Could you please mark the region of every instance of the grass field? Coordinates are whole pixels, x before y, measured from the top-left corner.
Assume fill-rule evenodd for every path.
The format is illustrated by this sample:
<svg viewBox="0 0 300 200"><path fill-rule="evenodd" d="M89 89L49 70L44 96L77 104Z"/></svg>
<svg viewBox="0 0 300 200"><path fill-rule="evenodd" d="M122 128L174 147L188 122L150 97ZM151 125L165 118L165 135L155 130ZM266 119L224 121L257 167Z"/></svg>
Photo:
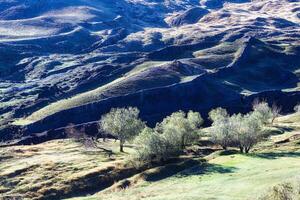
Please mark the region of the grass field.
<svg viewBox="0 0 300 200"><path fill-rule="evenodd" d="M72 140L55 140L37 145L25 146L19 146L0 148L0 199L2 194L9 197L19 196L23 198L36 199L44 199L51 198L56 199L60 196L67 196L71 194L83 194L92 191L94 187L92 182L101 184L102 181L105 182L102 176L118 176L112 173L124 168L123 161L126 154L118 154L118 142L110 141L100 144L102 148L114 151L110 156L107 151L99 149L86 149L83 145ZM130 148L125 148L126 152L130 152Z"/></svg>
<svg viewBox="0 0 300 200"><path fill-rule="evenodd" d="M250 155L243 155L239 154L219 156L214 157L210 155L208 164L194 166L166 179L151 181L145 181L128 189L115 192L101 192L93 196L82 198L76 198L76 200L84 199L85 200L95 200L99 199L112 200L125 200L129 199L136 200L140 199L159 200L172 200L176 199L195 200L199 199L204 200L211 200L215 199L226 200L251 200L257 198L271 187L300 175L300 145L294 142L274 148L263 151L258 150Z"/></svg>
<svg viewBox="0 0 300 200"><path fill-rule="evenodd" d="M300 130L298 126L299 114L281 117L276 120L276 124L271 128L275 133L267 140L257 145L249 155L240 154L235 151L217 151L205 157L190 155L162 166L158 166L148 169L138 170L128 164L127 157L133 150L129 145L125 149L125 153L118 153L118 142L111 140L99 143L100 148L86 148L80 143L70 140L56 140L37 145L5 147L0 148L0 197L18 197L35 200L46 199L99 200L137 200L141 199L154 200L175 200L179 199L192 200L254 200L273 186L283 182L289 181L300 175ZM108 150L113 150L110 154Z"/></svg>

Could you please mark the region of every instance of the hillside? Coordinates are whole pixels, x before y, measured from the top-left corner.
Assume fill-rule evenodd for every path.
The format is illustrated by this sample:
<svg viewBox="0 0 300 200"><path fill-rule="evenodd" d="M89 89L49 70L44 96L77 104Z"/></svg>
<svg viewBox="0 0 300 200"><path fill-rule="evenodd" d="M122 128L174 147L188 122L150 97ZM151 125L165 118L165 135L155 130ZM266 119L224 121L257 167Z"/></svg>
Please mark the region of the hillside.
<svg viewBox="0 0 300 200"><path fill-rule="evenodd" d="M0 101L1 127L0 136L1 140L9 140L14 137L11 130L20 129L25 130L25 135L63 128L71 123L83 124L95 121L112 107L133 106L139 107L143 119L153 124L169 114L179 109L186 110L192 109L205 113L212 108L222 106L233 112L248 112L254 98L260 97L283 106L283 112L290 112L299 100L299 58L300 53L299 40L300 5L299 1L283 0L256 0L252 1L242 0L186 0L182 1L172 0L144 0L96 1L84 0L66 1L58 0L20 1L0 1Z"/></svg>
<svg viewBox="0 0 300 200"><path fill-rule="evenodd" d="M125 146L125 154L118 153L117 148L118 142L111 140L98 143L98 148L94 148L89 144L84 145L73 140L55 140L36 145L4 147L1 148L0 183L0 193L6 197L18 197L32 199L57 199L70 198L75 200L114 199L176 199L180 198L189 199L213 199L236 200L255 199L264 194L275 185L291 181L299 175L300 159L300 132L299 114L281 117L276 120L271 137L257 145L249 155L240 154L235 151L220 151L212 146L201 147L205 149L211 149L213 153L195 154L187 155L164 164L138 170L129 165L126 157L135 150L129 145ZM192 148L200 148L196 146Z"/></svg>

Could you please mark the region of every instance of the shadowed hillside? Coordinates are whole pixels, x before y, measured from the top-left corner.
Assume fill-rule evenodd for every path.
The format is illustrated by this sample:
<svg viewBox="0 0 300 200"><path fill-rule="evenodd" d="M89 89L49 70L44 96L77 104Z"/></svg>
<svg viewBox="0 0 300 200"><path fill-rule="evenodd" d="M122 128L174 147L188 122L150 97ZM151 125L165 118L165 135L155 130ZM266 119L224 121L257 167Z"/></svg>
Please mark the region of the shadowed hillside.
<svg viewBox="0 0 300 200"><path fill-rule="evenodd" d="M22 128L27 130L28 135L65 127L69 123L81 124L95 121L112 107L131 106L139 106L142 118L154 124L167 115L179 109L187 110L192 109L204 113L213 107L222 106L234 111L245 112L249 110L251 102L255 97L264 97L269 103L288 101L284 106L284 112L290 112L299 100L299 36L299 1L223 1L207 0L197 1L191 0L179 1L169 0L159 1L147 0L143 1L125 0L115 2L109 1L87 1L79 0L68 2L57 0L45 1L0 1L0 81L1 103L0 108L2 129L0 133L3 141L14 137L9 130Z"/></svg>

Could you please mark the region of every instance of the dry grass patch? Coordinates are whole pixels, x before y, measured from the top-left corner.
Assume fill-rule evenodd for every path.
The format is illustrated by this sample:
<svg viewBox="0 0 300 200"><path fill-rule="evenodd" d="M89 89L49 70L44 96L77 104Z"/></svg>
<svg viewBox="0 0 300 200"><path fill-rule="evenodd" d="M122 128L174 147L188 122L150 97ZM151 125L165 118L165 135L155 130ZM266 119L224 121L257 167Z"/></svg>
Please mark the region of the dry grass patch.
<svg viewBox="0 0 300 200"><path fill-rule="evenodd" d="M125 154L121 154L117 153L118 149L118 143L110 140L105 143L100 143L101 147L114 151L113 155L109 156L105 151L97 149L85 149L82 145L71 140L56 140L37 145L27 146L21 146L7 147L0 149L1 153L0 176L1 193L7 197L19 196L30 199L59 199L64 196L70 196L76 194L85 194L106 186L102 183L112 184L111 180L118 178L124 168L124 160ZM129 148L125 148L126 151L132 151Z"/></svg>

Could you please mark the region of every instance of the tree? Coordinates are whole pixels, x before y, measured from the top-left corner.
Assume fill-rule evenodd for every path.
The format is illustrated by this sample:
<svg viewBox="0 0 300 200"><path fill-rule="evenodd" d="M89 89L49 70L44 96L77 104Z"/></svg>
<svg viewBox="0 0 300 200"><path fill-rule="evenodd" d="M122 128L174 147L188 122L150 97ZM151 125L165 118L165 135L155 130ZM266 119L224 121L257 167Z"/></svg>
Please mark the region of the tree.
<svg viewBox="0 0 300 200"><path fill-rule="evenodd" d="M209 113L214 113L213 118L214 120L212 126L209 130L211 137L212 141L216 144L220 145L225 150L231 146L239 148L241 153L248 153L254 145L258 143L262 138L263 134L262 129L264 120L261 113L259 109L248 114L247 115L237 114L230 116L223 109L221 113L215 109L214 112Z"/></svg>
<svg viewBox="0 0 300 200"><path fill-rule="evenodd" d="M212 126L209 130L211 136L212 142L221 146L225 150L230 146L233 144L234 138L234 134L233 136L234 130L234 123L231 121L233 121L231 117L227 117L225 118L220 118L214 122Z"/></svg>
<svg viewBox="0 0 300 200"><path fill-rule="evenodd" d="M229 117L228 113L226 109L222 108L218 107L220 108L213 109L210 111L208 115L209 115L209 119L213 122L219 120Z"/></svg>
<svg viewBox="0 0 300 200"><path fill-rule="evenodd" d="M124 153L123 147L125 142L133 140L141 131L145 127L145 123L139 119L139 110L136 108L130 107L128 108L114 108L108 113L102 116L100 123L103 130L111 134L120 140L120 151Z"/></svg>
<svg viewBox="0 0 300 200"><path fill-rule="evenodd" d="M167 159L169 156L174 155L172 148L167 148L169 147L169 143L163 136L163 135L158 133L153 129L147 127L135 138L134 143L137 147L136 152L134 158L134 160L140 162L138 163L142 163L154 160L158 160Z"/></svg>
<svg viewBox="0 0 300 200"><path fill-rule="evenodd" d="M211 138L212 142L221 146L222 146L222 148L226 150L233 142L233 135L231 119L227 112L227 110L222 108L218 108L211 110L209 113L209 118L213 123L209 131Z"/></svg>
<svg viewBox="0 0 300 200"><path fill-rule="evenodd" d="M271 123L273 124L275 119L280 116L280 114L282 107L278 106L275 104L273 104L271 110L272 114L272 118Z"/></svg>
<svg viewBox="0 0 300 200"><path fill-rule="evenodd" d="M272 109L271 109L266 101L262 101L260 102L259 100L255 100L253 103L253 110L257 116L256 116L263 124L267 124L269 121L269 120L273 118L273 116Z"/></svg>
<svg viewBox="0 0 300 200"><path fill-rule="evenodd" d="M240 148L241 153L248 153L252 147L260 141L263 137L262 126L263 128L263 121L261 121L260 114L257 110L253 112L248 114L244 116L238 115L233 116L232 119L234 135L234 142L236 146Z"/></svg>
<svg viewBox="0 0 300 200"><path fill-rule="evenodd" d="M166 138L173 143L173 147L171 148L175 148L179 147L182 150L189 144L194 141L197 136L197 132L200 128L203 122L203 120L200 114L196 112L189 111L187 115L184 111L178 111L165 118L162 122L157 124L156 129L157 132L163 134L165 138Z"/></svg>

